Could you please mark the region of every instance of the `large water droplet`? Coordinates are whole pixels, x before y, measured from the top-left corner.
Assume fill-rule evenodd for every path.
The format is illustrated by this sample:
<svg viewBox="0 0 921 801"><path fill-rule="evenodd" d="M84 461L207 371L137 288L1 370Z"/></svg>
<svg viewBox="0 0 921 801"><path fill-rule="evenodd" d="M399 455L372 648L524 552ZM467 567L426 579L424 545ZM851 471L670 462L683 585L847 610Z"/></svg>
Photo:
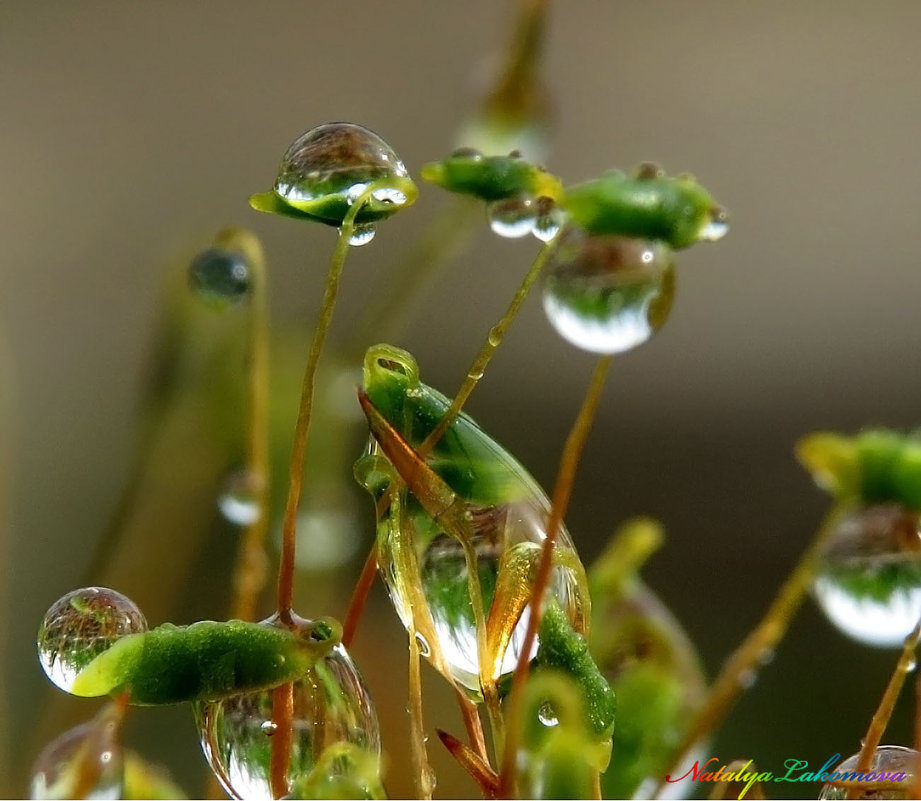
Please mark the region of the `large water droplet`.
<svg viewBox="0 0 921 801"><path fill-rule="evenodd" d="M503 238L521 238L533 232L537 217L537 207L535 198L524 196L503 199L492 202L487 207L487 215L492 231Z"/></svg>
<svg viewBox="0 0 921 801"><path fill-rule="evenodd" d="M260 516L259 500L261 488L261 482L258 476L248 470L244 469L232 473L225 482L223 490L218 500L218 506L221 512L228 521L240 526L248 526L255 522Z"/></svg>
<svg viewBox="0 0 921 801"><path fill-rule="evenodd" d="M370 183L394 179L394 186L382 186L374 190L371 198L358 216L363 222L387 216L413 200L407 193L414 189L405 166L390 146L375 133L359 125L339 122L321 125L306 132L293 143L283 157L274 186L275 193L286 201L331 224L340 224L349 205L355 202Z"/></svg>
<svg viewBox="0 0 921 801"><path fill-rule="evenodd" d="M570 227L564 232L546 269L543 298L545 312L556 330L573 345L592 352L612 354L627 351L647 341L664 323L670 311L674 292L674 272L670 249L664 243L614 236L590 236L580 229Z"/></svg>
<svg viewBox="0 0 921 801"><path fill-rule="evenodd" d="M111 703L93 720L78 726L59 736L41 752L32 770L30 797L34 799L65 799L76 798L99 799L117 799L123 797L123 761L119 738L121 711Z"/></svg>
<svg viewBox="0 0 921 801"><path fill-rule="evenodd" d="M918 753L914 750L902 746L882 745L875 749L867 776L868 781L865 787L861 787L853 797L857 799L913 799L914 779L918 763ZM823 785L818 799L844 799L848 797L848 786L837 784L834 780L836 774L855 773L859 759L859 753L844 760L831 771L829 777L830 781ZM873 786L874 781L898 782L896 786L882 787L877 788ZM893 774L904 774L903 778L892 778ZM881 773L889 774L885 778Z"/></svg>
<svg viewBox="0 0 921 801"><path fill-rule="evenodd" d="M899 647L921 617L921 519L918 514L895 504L882 504L857 508L839 521L820 557L813 588L817 600L830 621L844 633L863 643L881 647Z"/></svg>
<svg viewBox="0 0 921 801"><path fill-rule="evenodd" d="M339 645L293 685L294 695L293 739L287 777L289 787L298 781L305 781L326 750L343 743L351 744L378 759L380 752L379 724L370 698L359 674L343 646ZM273 744L279 740L278 724L273 715L272 690L234 696L215 702L196 702L193 707L204 753L212 769L224 788L234 799L272 799L270 779L270 761Z"/></svg>
<svg viewBox="0 0 921 801"><path fill-rule="evenodd" d="M204 301L216 307L221 308L237 302L249 292L251 284L250 268L243 256L238 253L217 248L212 248L201 253L191 262L189 280L193 289Z"/></svg>
<svg viewBox="0 0 921 801"><path fill-rule="evenodd" d="M717 206L711 210L709 221L704 224L699 233L699 239L707 241L717 241L723 238L729 230L728 213L722 208Z"/></svg>
<svg viewBox="0 0 921 801"><path fill-rule="evenodd" d="M54 603L47 612L39 629L37 642L39 659L48 678L62 690L69 692L79 672L96 657L123 636L148 630L146 620L134 602L116 591L102 587L85 587L67 594Z"/></svg>
<svg viewBox="0 0 921 801"><path fill-rule="evenodd" d="M537 214L532 232L537 239L546 243L553 239L560 231L564 217L562 210L556 205L552 199L540 196L537 200Z"/></svg>
<svg viewBox="0 0 921 801"><path fill-rule="evenodd" d="M512 673L521 655L530 614L529 597L540 554L540 544L545 539L548 507L542 497L477 511L471 521L472 535L485 613L496 636L491 656L495 681ZM429 642L431 650L437 649L450 676L468 691L475 700L480 699L479 656L476 625L468 580L467 564L463 548L457 540L436 528L423 534L414 530L401 533L417 544L421 588L427 601L434 629L434 642ZM562 526L558 533L555 551L559 559L552 572L549 592L567 613L578 631L585 629L582 614L585 605L575 567L579 562L568 533ZM388 535L380 544L379 557L381 572L400 618L408 629L414 611L409 601L401 597L395 572L394 549L400 546ZM403 525L414 527L421 524L407 517ZM529 657L537 655L537 637ZM381 522L392 533L389 521Z"/></svg>

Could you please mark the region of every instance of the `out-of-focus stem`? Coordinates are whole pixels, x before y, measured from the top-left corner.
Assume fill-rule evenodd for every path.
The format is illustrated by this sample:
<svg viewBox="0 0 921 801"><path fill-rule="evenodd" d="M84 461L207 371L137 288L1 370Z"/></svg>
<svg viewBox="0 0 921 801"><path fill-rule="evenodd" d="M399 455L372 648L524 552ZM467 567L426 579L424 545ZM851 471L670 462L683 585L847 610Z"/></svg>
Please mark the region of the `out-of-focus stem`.
<svg viewBox="0 0 921 801"><path fill-rule="evenodd" d="M501 796L507 798L514 794L517 763L517 752L522 726L522 707L524 695L524 685L529 669L529 657L535 641L542 617L542 601L550 580L555 542L570 499L576 472L585 443L593 421L612 359L609 354L598 358L585 398L566 441L553 494L546 536L542 544L541 557L529 604L531 612L519 660L514 671L500 778Z"/></svg>

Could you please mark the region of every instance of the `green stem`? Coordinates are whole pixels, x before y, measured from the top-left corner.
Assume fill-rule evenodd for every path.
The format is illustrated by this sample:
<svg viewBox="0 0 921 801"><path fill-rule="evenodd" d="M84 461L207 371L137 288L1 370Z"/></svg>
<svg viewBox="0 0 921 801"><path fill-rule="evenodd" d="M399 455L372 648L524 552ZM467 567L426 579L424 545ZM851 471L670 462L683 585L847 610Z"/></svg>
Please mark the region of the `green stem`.
<svg viewBox="0 0 921 801"><path fill-rule="evenodd" d="M470 395L485 372L486 368L505 335L508 328L517 315L532 286L542 271L554 248L555 238L542 247L528 272L516 291L510 304L502 318L490 330L486 340L471 366L465 379L449 407L437 425L421 444L418 451L422 459L426 457L456 419Z"/></svg>
<svg viewBox="0 0 921 801"><path fill-rule="evenodd" d="M508 722L500 777L501 797L511 797L515 788L518 742L521 734L524 687L530 664L529 656L533 648L542 617L542 601L550 580L553 563L553 552L557 536L569 503L579 461L593 421L612 359L610 354L598 359L584 400L565 444L554 489L546 536L542 544L541 559L531 593L529 622L521 650L521 654L513 675Z"/></svg>
<svg viewBox="0 0 921 801"><path fill-rule="evenodd" d="M302 485L304 463L313 403L315 382L318 363L330 325L338 291L339 282L354 230L356 216L378 185L372 182L351 207L342 222L337 243L332 254L320 313L303 378L301 397L291 456L289 487L283 521L282 546L278 577L277 603L279 619L286 625L293 626L293 621L291 617L295 566L296 520Z"/></svg>

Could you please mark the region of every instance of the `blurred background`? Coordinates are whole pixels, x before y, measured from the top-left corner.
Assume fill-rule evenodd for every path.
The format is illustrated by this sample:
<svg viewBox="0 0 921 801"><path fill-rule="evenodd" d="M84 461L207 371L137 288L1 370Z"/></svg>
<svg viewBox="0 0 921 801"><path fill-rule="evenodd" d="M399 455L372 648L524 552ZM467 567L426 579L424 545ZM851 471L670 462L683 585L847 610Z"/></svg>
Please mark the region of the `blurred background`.
<svg viewBox="0 0 921 801"><path fill-rule="evenodd" d="M299 133L323 121L350 120L372 127L396 149L412 172L449 152L464 121L481 101L512 31L512 2L374 2L32 3L7 0L0 9L0 509L3 721L6 755L0 793L26 794L28 769L44 741L94 712L94 703L60 698L36 664L34 633L47 607L66 591L105 579L139 602L152 623L225 616L236 532L219 518L213 500L239 452L244 420L239 396L205 407L234 441L202 451L183 431L203 433L193 414L157 457L196 491L142 483L144 521L134 512L135 542L102 539L130 514L124 497L157 438L149 405L166 283L228 223L249 227L261 237L268 255L273 325L289 334L273 368L290 394L272 396L292 431L299 371L318 306L334 231L252 212L246 197L269 188L282 152ZM829 502L791 456L796 438L817 428L853 431L869 423L909 429L920 424L918 223L921 7L916 2L635 0L600 3L567 1L550 5L541 70L552 100L548 168L571 183L644 160L695 174L732 213L726 240L678 254L678 294L669 323L648 344L616 360L580 471L567 522L586 564L621 520L641 512L663 520L668 542L644 573L698 644L709 676L758 619L815 529ZM791 756L820 766L830 755L855 753L896 655L860 646L836 632L809 601L770 665L736 708L709 750L723 761L743 757L775 771ZM530 298L467 409L548 486L595 360L555 336L535 296ZM499 240L483 222L466 250L422 293L395 342L416 354L425 382L451 393L537 251L536 242ZM379 587L352 651L380 706L392 795L411 794L405 745L405 636ZM375 242L351 254L330 344L346 342L369 303L389 292L392 271L413 241L451 200L442 190L423 184L417 206L381 226ZM191 794L201 793L204 767L187 709L133 714L129 737L147 756L168 765ZM336 572L306 571L298 588L302 615L342 614L372 535L372 505L356 491L352 499L364 529ZM462 728L441 681L427 668L429 727ZM476 790L446 759L434 738L430 745L442 797L468 797ZM886 740L910 744L913 701L908 693ZM187 570L170 571L176 541L187 543ZM802 795L801 786L772 785L771 796Z"/></svg>

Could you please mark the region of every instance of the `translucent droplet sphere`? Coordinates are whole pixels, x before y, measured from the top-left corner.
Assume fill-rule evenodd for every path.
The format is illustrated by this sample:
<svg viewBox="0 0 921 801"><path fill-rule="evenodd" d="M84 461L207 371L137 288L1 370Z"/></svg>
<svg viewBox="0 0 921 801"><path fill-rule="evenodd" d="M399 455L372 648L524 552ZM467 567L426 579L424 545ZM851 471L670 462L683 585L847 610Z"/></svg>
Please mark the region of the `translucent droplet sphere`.
<svg viewBox="0 0 921 801"><path fill-rule="evenodd" d="M338 645L293 685L294 701L292 742L287 774L289 790L295 782L306 781L327 750L348 743L378 758L380 753L379 724L371 699L356 668L342 645ZM278 736L280 723L273 716L273 692L269 690L228 697L218 702L196 702L193 708L203 750L211 768L228 794L237 799L272 799L270 767L273 744Z"/></svg>
<svg viewBox="0 0 921 801"><path fill-rule="evenodd" d="M530 594L537 571L550 508L538 498L485 509L472 519L473 541L487 627L487 645L493 680L498 681L512 673L521 656L530 614ZM451 678L467 690L472 699L481 701L479 654L476 623L464 550L457 539L436 529L412 534L412 541L416 544L421 584L434 628L433 642L427 641L430 662L437 668L442 664ZM587 601L582 590L581 565L567 530L561 526L555 543L556 564L552 571L549 593L561 606L578 632L584 632ZM409 599L401 597L394 552L401 546L389 535L379 544L379 561L381 573L401 621L409 628L415 610ZM536 656L539 636L535 641L530 657ZM389 522L382 522L392 532Z"/></svg>
<svg viewBox="0 0 921 801"><path fill-rule="evenodd" d="M921 515L896 504L881 504L859 507L839 520L820 556L813 588L815 596L827 617L842 632L865 644L881 647L899 647L921 617Z"/></svg>
<svg viewBox="0 0 921 801"><path fill-rule="evenodd" d="M273 190L283 200L325 222L339 226L349 206L357 200L372 182L392 181L392 185L385 185L376 189L358 216L358 222L368 222L387 216L415 199L415 189L404 165L391 147L373 131L354 123L338 122L317 126L297 138L284 155L277 174Z"/></svg>
<svg viewBox="0 0 921 801"><path fill-rule="evenodd" d="M569 227L563 232L546 271L543 296L544 309L551 323L561 336L577 347L596 353L611 354L625 352L647 341L665 323L671 308L674 291L674 271L671 250L663 243L616 236L592 236L575 227Z"/></svg>
<svg viewBox="0 0 921 801"><path fill-rule="evenodd" d="M122 750L119 743L120 714L111 704L97 718L65 732L43 749L32 770L30 797L34 799L65 799L76 798L99 799L117 799L123 797L123 780L124 770Z"/></svg>
<svg viewBox="0 0 921 801"><path fill-rule="evenodd" d="M246 296L251 286L251 277L250 268L243 256L239 253L218 248L212 248L201 253L192 261L189 273L190 286L207 304L220 308L236 303Z"/></svg>
<svg viewBox="0 0 921 801"><path fill-rule="evenodd" d="M540 197L537 201L537 215L532 233L539 240L546 243L553 239L560 231L564 218L564 213L552 199L545 197Z"/></svg>
<svg viewBox="0 0 921 801"><path fill-rule="evenodd" d="M828 782L824 784L818 799L844 799L850 797L858 799L914 799L914 779L918 762L918 753L914 750L902 746L884 745L878 747L875 751L868 771L861 776L855 774L859 759L859 753L846 759L835 767L830 773ZM866 783L852 796L848 796L848 790L855 779Z"/></svg>
<svg viewBox="0 0 921 801"><path fill-rule="evenodd" d="M221 512L228 521L240 526L248 526L258 520L260 514L259 501L261 486L259 478L250 471L245 469L236 471L228 476L218 500L218 506Z"/></svg>
<svg viewBox="0 0 921 801"><path fill-rule="evenodd" d="M374 239L376 233L376 229L372 224L356 225L349 240L349 245L356 247L362 246L368 244Z"/></svg>
<svg viewBox="0 0 921 801"><path fill-rule="evenodd" d="M148 630L146 620L136 604L124 595L105 587L86 587L69 593L58 600L49 608L39 629L37 642L39 659L48 678L62 690L69 692L79 672L96 657L123 636Z"/></svg>
<svg viewBox="0 0 921 801"><path fill-rule="evenodd" d="M535 223L537 219L537 204L534 198L527 196L519 196L494 201L487 206L487 216L491 230L500 237L507 238L521 238L533 232Z"/></svg>

